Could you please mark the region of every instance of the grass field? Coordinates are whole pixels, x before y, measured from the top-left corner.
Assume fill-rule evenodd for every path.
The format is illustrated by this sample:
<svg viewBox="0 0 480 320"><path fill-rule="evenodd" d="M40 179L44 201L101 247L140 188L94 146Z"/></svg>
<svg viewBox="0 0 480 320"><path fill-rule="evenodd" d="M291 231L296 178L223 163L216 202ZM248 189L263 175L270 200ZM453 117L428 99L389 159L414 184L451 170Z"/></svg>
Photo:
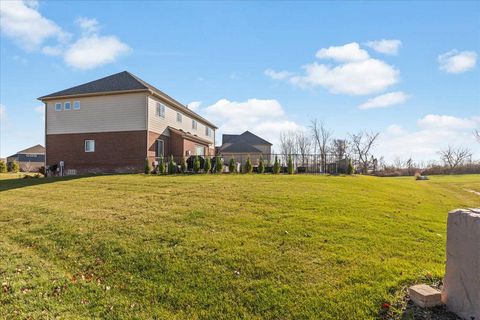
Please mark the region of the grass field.
<svg viewBox="0 0 480 320"><path fill-rule="evenodd" d="M118 175L56 179L8 179L2 175L0 183L0 318L40 318L85 319L90 318L135 319L374 319L379 317L384 302L394 304L402 296L405 285L442 278L444 272L446 219L448 211L454 208L480 206L480 197L464 189L480 191L480 175L430 177L431 181L415 181L411 178L340 177L324 176L223 175L171 176ZM388 312L399 318L401 311L393 307Z"/></svg>

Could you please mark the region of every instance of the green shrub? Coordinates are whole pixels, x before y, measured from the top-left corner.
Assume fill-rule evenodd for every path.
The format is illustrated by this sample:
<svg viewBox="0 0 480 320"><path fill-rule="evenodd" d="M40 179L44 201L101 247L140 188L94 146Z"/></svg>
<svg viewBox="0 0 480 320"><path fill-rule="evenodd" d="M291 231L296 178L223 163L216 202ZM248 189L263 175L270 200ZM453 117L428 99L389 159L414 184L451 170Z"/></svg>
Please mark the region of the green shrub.
<svg viewBox="0 0 480 320"><path fill-rule="evenodd" d="M183 155L181 162L180 167L181 165L181 172L185 174L187 171L187 165L185 157Z"/></svg>
<svg viewBox="0 0 480 320"><path fill-rule="evenodd" d="M161 174L162 175L166 173L166 166L164 161L163 156L161 156L158 162L157 174Z"/></svg>
<svg viewBox="0 0 480 320"><path fill-rule="evenodd" d="M174 162L173 155L171 155L168 165L168 174L175 174L176 172L176 163Z"/></svg>
<svg viewBox="0 0 480 320"><path fill-rule="evenodd" d="M245 165L245 173L252 173L253 167L249 156L248 155Z"/></svg>
<svg viewBox="0 0 480 320"><path fill-rule="evenodd" d="M223 160L219 157L217 155L215 163L216 167L216 172L218 173L222 173L223 171Z"/></svg>
<svg viewBox="0 0 480 320"><path fill-rule="evenodd" d="M273 169L273 173L275 174L279 174L280 172L280 168L281 170L280 164L278 160L278 158L276 155L275 158Z"/></svg>
<svg viewBox="0 0 480 320"><path fill-rule="evenodd" d="M151 166L150 165L149 159L147 157L145 160L144 173L146 174L150 174L152 170Z"/></svg>
<svg viewBox="0 0 480 320"><path fill-rule="evenodd" d="M198 173L200 171L200 167L201 167L200 161L197 155L196 155L194 159L193 165L193 169L194 173Z"/></svg>
<svg viewBox="0 0 480 320"><path fill-rule="evenodd" d="M352 175L354 173L354 169L352 163L352 162L353 161L349 160L347 168L347 174Z"/></svg>
<svg viewBox="0 0 480 320"><path fill-rule="evenodd" d="M19 166L17 161L15 160L13 160L13 161L9 163L8 167L8 171L11 172L15 173L19 172Z"/></svg>
<svg viewBox="0 0 480 320"><path fill-rule="evenodd" d="M235 173L236 171L236 163L233 157L232 157L229 162L229 172L231 173Z"/></svg>
<svg viewBox="0 0 480 320"><path fill-rule="evenodd" d="M205 173L209 173L211 170L212 164L211 166L211 161L209 157L207 157L204 164L204 169Z"/></svg>
<svg viewBox="0 0 480 320"><path fill-rule="evenodd" d="M6 163L2 160L0 160L0 173L6 173L7 171L7 167Z"/></svg>
<svg viewBox="0 0 480 320"><path fill-rule="evenodd" d="M258 173L261 174L263 174L265 171L265 164L262 157L260 157L258 169Z"/></svg>
<svg viewBox="0 0 480 320"><path fill-rule="evenodd" d="M293 162L292 157L293 156L289 155L287 163L287 170L288 174L294 174L294 166Z"/></svg>

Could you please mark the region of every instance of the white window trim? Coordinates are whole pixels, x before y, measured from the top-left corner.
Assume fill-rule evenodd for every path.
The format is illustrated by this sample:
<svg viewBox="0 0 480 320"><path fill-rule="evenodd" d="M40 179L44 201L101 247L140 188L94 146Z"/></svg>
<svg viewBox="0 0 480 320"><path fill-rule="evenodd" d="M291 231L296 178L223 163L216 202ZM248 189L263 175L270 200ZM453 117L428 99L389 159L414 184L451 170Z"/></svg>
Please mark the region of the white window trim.
<svg viewBox="0 0 480 320"><path fill-rule="evenodd" d="M156 110L155 112L157 117L165 118L166 112L166 107L163 103L157 102L156 106ZM163 113L162 115L162 111L161 113L162 109L163 109Z"/></svg>
<svg viewBox="0 0 480 320"><path fill-rule="evenodd" d="M55 103L55 111L57 112L62 111L62 103ZM56 107L59 106L59 108Z"/></svg>
<svg viewBox="0 0 480 320"><path fill-rule="evenodd" d="M95 152L95 140L88 139L90 140L85 140L84 143L84 151L89 153L94 152ZM93 150L87 150L87 142L93 142Z"/></svg>
<svg viewBox="0 0 480 320"><path fill-rule="evenodd" d="M161 139L157 139L156 142L155 148L156 158L164 157L165 155L164 156L165 148L165 144L163 140ZM162 148L163 154L157 154L158 144L160 141L162 145Z"/></svg>
<svg viewBox="0 0 480 320"><path fill-rule="evenodd" d="M70 110L72 109L72 105L71 102L64 102L64 110ZM66 105L68 104L69 106L69 108L67 109Z"/></svg>
<svg viewBox="0 0 480 320"><path fill-rule="evenodd" d="M183 117L181 113L179 112L177 112L177 122L182 123L183 119L182 120Z"/></svg>
<svg viewBox="0 0 480 320"><path fill-rule="evenodd" d="M192 119L192 128L193 130L197 130L198 128L198 123L197 121Z"/></svg>
<svg viewBox="0 0 480 320"><path fill-rule="evenodd" d="M80 110L81 106L80 101L74 101L73 106L73 110ZM76 106L77 102L78 104L78 109Z"/></svg>

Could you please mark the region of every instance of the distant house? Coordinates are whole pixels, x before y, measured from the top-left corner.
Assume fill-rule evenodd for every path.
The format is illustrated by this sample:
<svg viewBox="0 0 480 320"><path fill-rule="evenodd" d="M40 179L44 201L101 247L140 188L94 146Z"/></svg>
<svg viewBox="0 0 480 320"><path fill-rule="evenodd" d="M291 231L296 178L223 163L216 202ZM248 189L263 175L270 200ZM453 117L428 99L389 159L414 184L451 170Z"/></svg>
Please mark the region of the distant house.
<svg viewBox="0 0 480 320"><path fill-rule="evenodd" d="M45 148L41 145L36 145L29 148L22 150L11 156L7 157L7 163L15 161L18 163L21 171L38 171L40 167L45 166Z"/></svg>
<svg viewBox="0 0 480 320"><path fill-rule="evenodd" d="M145 159L153 163L163 157L174 156L178 162L181 157L193 155L215 155L215 125L153 86L126 71L112 75L38 98L45 103L46 113L46 164L54 168L62 163L66 174L114 172L140 172L144 170Z"/></svg>
<svg viewBox="0 0 480 320"><path fill-rule="evenodd" d="M228 162L233 157L237 162L244 163L249 156L254 165L258 164L261 156L264 161L270 161L271 151L272 144L264 139L248 131L246 131L240 135L228 134L222 134L222 145L217 149L217 153L221 155L225 162Z"/></svg>

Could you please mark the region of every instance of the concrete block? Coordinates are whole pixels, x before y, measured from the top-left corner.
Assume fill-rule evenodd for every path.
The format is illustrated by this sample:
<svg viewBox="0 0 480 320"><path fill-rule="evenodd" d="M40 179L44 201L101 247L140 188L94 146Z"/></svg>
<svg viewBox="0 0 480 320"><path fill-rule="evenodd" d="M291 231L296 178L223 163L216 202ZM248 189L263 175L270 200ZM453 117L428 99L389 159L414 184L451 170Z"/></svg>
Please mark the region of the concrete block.
<svg viewBox="0 0 480 320"><path fill-rule="evenodd" d="M417 285L411 286L408 290L410 298L416 305L425 308L437 306L442 304L441 299L441 292L436 289L424 284Z"/></svg>
<svg viewBox="0 0 480 320"><path fill-rule="evenodd" d="M442 300L446 305L448 309L464 319L480 319L480 209L458 209L449 212L447 228L447 246L446 250L447 256L446 269L442 294Z"/></svg>

